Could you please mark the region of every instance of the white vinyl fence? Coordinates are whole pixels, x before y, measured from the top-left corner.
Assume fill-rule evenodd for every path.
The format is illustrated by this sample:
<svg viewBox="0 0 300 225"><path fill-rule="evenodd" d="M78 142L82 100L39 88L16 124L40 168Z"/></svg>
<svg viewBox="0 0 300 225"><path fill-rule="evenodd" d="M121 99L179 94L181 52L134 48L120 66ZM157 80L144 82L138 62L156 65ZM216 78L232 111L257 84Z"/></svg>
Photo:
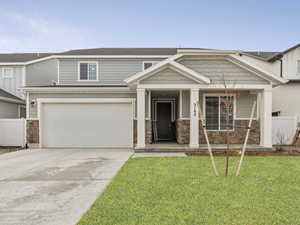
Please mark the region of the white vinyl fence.
<svg viewBox="0 0 300 225"><path fill-rule="evenodd" d="M26 140L26 120L24 119L0 119L0 146L25 146Z"/></svg>
<svg viewBox="0 0 300 225"><path fill-rule="evenodd" d="M287 145L292 144L294 136L295 136L297 128L298 120L297 122L297 117L272 117L272 141L273 145Z"/></svg>

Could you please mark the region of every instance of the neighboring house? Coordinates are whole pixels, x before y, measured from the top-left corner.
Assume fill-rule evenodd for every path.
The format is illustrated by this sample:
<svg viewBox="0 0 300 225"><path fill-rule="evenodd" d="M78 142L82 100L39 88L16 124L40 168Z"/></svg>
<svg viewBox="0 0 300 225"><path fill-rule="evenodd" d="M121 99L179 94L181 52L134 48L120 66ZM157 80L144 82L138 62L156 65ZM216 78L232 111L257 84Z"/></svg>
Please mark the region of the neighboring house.
<svg viewBox="0 0 300 225"><path fill-rule="evenodd" d="M265 70L274 73L279 77L289 80L286 84L278 86L273 88L273 116L296 116L300 123L300 106L299 102L300 96L300 44L298 44L282 52L244 52L241 57L245 59L250 62L259 66Z"/></svg>
<svg viewBox="0 0 300 225"><path fill-rule="evenodd" d="M20 98L9 93L2 89L0 89L0 119L7 118L5 119L18 118L25 118L26 116L26 110L25 101Z"/></svg>
<svg viewBox="0 0 300 225"><path fill-rule="evenodd" d="M19 88L25 87L26 62L51 55L47 53L18 53L16 54L0 54L0 96L6 99L1 99L0 108L0 118L14 118L25 117L24 112L25 101L25 97L23 91Z"/></svg>
<svg viewBox="0 0 300 225"><path fill-rule="evenodd" d="M272 146L271 118L272 108L272 86L285 84L286 80L277 75L274 71L265 70L262 66L245 59L238 51L227 51L199 49L153 48L102 48L94 49L75 50L47 56L37 59L33 59L19 64L25 67L24 83L26 95L27 115L27 140L29 145L37 144L43 148L135 147L140 149L147 148L154 142L172 142L186 145L195 149L206 142L199 121L196 104L199 102L205 115L209 137L212 144L226 144L226 139L224 113L224 81L231 91L229 97L233 105L233 112L229 121L232 129L230 133L232 144L243 144L252 106L255 100L258 104L249 141L249 144L268 148Z"/></svg>

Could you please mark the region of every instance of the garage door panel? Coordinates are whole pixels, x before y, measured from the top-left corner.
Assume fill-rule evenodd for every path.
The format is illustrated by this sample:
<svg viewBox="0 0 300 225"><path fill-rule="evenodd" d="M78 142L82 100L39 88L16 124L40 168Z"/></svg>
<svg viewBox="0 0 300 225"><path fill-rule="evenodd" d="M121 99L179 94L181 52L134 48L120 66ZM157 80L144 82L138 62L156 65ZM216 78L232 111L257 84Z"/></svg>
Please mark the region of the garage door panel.
<svg viewBox="0 0 300 225"><path fill-rule="evenodd" d="M131 147L133 142L132 131L133 127L132 116L132 105L127 103L90 103L65 103L61 104L49 103L42 106L42 143L44 147L65 147L69 148L76 147Z"/></svg>

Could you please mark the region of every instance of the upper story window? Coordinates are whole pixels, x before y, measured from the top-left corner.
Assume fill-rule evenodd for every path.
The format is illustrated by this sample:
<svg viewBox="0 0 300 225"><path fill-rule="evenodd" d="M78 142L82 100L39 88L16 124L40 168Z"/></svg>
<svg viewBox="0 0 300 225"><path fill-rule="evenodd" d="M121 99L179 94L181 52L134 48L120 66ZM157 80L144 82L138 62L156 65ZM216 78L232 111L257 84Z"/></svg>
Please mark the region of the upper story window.
<svg viewBox="0 0 300 225"><path fill-rule="evenodd" d="M79 80L82 81L97 81L98 79L98 63L96 62L79 62Z"/></svg>
<svg viewBox="0 0 300 225"><path fill-rule="evenodd" d="M234 110L235 112L234 96L214 95L207 95L209 96L205 96L205 106L204 104L205 110L206 126L208 131L209 130L220 131L233 130L234 124Z"/></svg>
<svg viewBox="0 0 300 225"><path fill-rule="evenodd" d="M298 60L297 63L297 73L300 74L300 60Z"/></svg>
<svg viewBox="0 0 300 225"><path fill-rule="evenodd" d="M13 68L3 68L2 75L3 78L13 78Z"/></svg>
<svg viewBox="0 0 300 225"><path fill-rule="evenodd" d="M150 61L144 61L143 64L143 70L145 70L149 68L158 62Z"/></svg>

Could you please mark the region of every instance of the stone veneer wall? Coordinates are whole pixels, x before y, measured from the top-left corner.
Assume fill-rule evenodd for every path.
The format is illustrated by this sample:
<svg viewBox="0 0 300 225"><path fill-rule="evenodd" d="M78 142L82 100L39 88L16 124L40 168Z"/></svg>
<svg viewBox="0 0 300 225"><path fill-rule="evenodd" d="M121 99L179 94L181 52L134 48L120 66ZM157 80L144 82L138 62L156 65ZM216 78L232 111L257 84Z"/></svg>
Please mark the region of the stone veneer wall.
<svg viewBox="0 0 300 225"><path fill-rule="evenodd" d="M188 120L178 120L180 119L176 120L176 135L177 143L180 144L187 144L189 143L190 129L190 121Z"/></svg>
<svg viewBox="0 0 300 225"><path fill-rule="evenodd" d="M27 138L26 136L27 142L27 144L38 144L39 142L39 120L27 120L26 123L26 130Z"/></svg>
<svg viewBox="0 0 300 225"><path fill-rule="evenodd" d="M245 137L249 120L235 120L235 127L234 131L229 132L230 144L243 144ZM177 142L180 144L189 144L189 132L190 120L176 120L176 128ZM248 144L260 144L260 124L258 120L253 120L252 124L252 128L249 135ZM208 131L208 136L211 144L226 144L226 132L222 131ZM206 144L206 142L202 128L201 121L199 121L200 125L199 126L199 144Z"/></svg>
<svg viewBox="0 0 300 225"><path fill-rule="evenodd" d="M145 143L147 144L151 144L152 142L152 125L151 120L146 120L145 123ZM138 143L137 142L137 120L134 120L133 123L134 123L133 126L134 140L134 144Z"/></svg>

